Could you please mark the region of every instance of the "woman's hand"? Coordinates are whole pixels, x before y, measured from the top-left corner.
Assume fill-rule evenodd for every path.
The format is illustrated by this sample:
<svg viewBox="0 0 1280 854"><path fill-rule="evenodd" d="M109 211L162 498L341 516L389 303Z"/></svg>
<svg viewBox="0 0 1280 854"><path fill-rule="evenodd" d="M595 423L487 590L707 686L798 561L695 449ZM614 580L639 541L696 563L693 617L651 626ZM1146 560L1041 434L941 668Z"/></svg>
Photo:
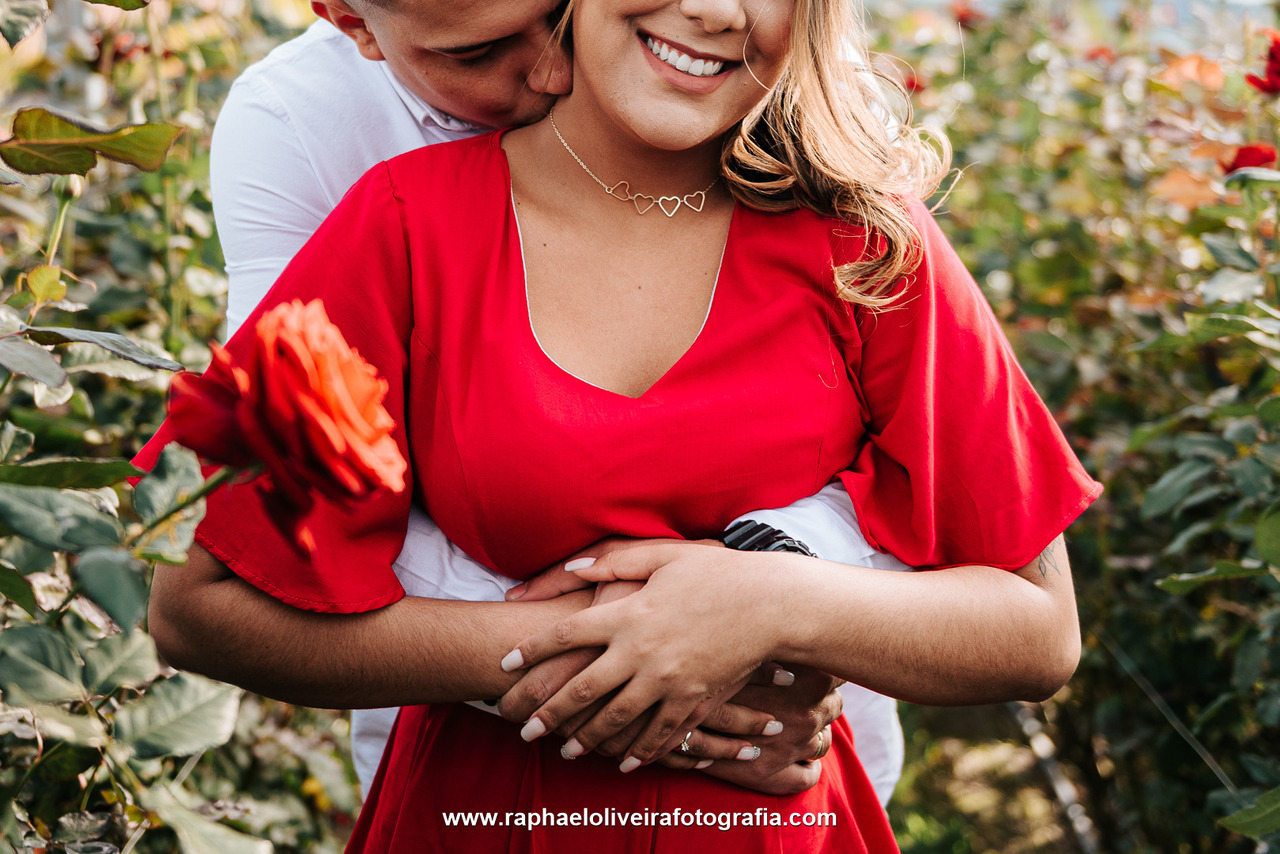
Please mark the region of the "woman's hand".
<svg viewBox="0 0 1280 854"><path fill-rule="evenodd" d="M615 735L652 706L654 716L629 749L620 767L626 772L662 754L663 748L673 746L700 722L696 713L704 702L746 678L770 656L776 641L768 571L751 571L748 567L768 568L751 555L700 544L682 543L637 547L606 555L578 573L587 580L649 580L642 589L622 600L589 609L523 641L502 663L509 670L535 664L570 649L605 646L606 651L547 701L532 717L534 731L549 732L603 698L604 706L574 733L577 743L588 751Z"/></svg>
<svg viewBox="0 0 1280 854"><path fill-rule="evenodd" d="M705 729L693 726L671 739L654 758L670 768L708 767L714 760L752 761L760 755L760 750L743 736L771 737L781 732L784 725L767 712L729 702L747 683L736 684L702 705L694 714ZM525 735L531 738L543 735L541 720L534 724L533 713L576 675L599 657L603 650L597 646L566 651L531 667L514 687L501 698L498 711L508 720L525 724ZM567 738L562 754L569 760L583 754L586 750L573 735L605 704L602 698L557 727L557 733ZM647 714L639 717L617 733L594 747L594 752L608 756L623 755L650 721ZM617 601L641 589L642 581L610 581L597 584L593 607ZM749 682L756 685L774 685L781 669L771 664L757 669ZM528 598L541 597L531 583ZM672 752L684 743L688 744L688 751ZM573 572L564 573L557 565L560 574L575 577ZM580 584L593 584L582 578Z"/></svg>

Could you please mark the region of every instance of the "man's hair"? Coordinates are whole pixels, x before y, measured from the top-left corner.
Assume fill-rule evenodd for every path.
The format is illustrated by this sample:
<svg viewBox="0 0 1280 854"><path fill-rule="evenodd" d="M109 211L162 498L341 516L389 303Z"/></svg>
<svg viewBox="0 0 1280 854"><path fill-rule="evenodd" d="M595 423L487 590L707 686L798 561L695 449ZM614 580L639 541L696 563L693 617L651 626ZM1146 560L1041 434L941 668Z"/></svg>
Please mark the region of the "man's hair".
<svg viewBox="0 0 1280 854"><path fill-rule="evenodd" d="M357 11L363 11L371 8L375 8L385 10L391 10L396 4L398 0L343 0L350 6Z"/></svg>

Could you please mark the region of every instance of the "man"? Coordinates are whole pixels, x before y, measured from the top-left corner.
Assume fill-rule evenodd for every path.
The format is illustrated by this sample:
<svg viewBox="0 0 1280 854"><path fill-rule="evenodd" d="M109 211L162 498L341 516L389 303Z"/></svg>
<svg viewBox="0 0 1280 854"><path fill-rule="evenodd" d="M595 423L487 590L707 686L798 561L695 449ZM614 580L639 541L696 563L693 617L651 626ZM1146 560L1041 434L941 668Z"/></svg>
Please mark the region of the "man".
<svg viewBox="0 0 1280 854"><path fill-rule="evenodd" d="M233 333L265 294L283 268L360 175L376 163L422 145L464 138L481 130L538 120L571 85L569 58L547 46L561 10L554 0L444 2L437 0L318 0L311 5L322 20L250 69L235 83L215 128L212 156L213 202L229 275L228 330ZM753 697L787 725L783 735L760 740L764 752L756 762L717 761L704 771L753 788L784 790L813 785L809 736L800 723L818 703L821 724L833 714L828 681L819 674L801 674L801 683L790 698L751 688ZM486 570L453 547L428 518L414 515L396 569L407 594L431 598L500 601L513 582ZM786 510L751 516L788 532L833 560L871 565L884 557L849 550L861 538L846 495L831 488ZM860 689L846 690L860 752L883 801L900 774L902 746L893 701ZM363 786L370 784L395 710L353 712L353 747ZM211 584L227 595L226 606L272 609L236 577L206 561ZM164 570L157 582L156 613L164 615L167 601L195 600L193 584ZM532 600L554 592L567 576L555 569L517 591ZM520 720L536 707L528 686L503 700L503 713ZM235 679L236 674L195 658L192 666ZM695 756L712 756L712 737L701 733Z"/></svg>

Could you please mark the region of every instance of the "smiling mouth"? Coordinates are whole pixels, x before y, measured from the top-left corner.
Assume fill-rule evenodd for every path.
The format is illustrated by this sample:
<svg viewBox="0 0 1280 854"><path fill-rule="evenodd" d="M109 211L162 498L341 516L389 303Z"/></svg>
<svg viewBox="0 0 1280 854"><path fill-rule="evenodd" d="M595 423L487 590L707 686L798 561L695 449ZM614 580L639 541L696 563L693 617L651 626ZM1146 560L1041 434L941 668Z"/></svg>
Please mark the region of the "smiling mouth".
<svg viewBox="0 0 1280 854"><path fill-rule="evenodd" d="M703 78L718 75L724 68L727 62L720 60L695 58L683 53L664 42L650 35L646 35L643 40L651 53L660 60L678 71L691 76Z"/></svg>

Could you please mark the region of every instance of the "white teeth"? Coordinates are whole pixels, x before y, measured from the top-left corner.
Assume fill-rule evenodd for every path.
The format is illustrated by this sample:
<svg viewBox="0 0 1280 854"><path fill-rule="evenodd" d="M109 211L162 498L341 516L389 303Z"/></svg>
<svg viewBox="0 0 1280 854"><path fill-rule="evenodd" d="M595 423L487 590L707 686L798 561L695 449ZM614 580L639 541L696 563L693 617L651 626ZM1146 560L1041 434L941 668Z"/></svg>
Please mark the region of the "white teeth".
<svg viewBox="0 0 1280 854"><path fill-rule="evenodd" d="M697 77L709 77L720 73L724 65L723 61L699 59L695 60L653 37L649 37L646 41L646 45L654 55L664 62L682 72Z"/></svg>

